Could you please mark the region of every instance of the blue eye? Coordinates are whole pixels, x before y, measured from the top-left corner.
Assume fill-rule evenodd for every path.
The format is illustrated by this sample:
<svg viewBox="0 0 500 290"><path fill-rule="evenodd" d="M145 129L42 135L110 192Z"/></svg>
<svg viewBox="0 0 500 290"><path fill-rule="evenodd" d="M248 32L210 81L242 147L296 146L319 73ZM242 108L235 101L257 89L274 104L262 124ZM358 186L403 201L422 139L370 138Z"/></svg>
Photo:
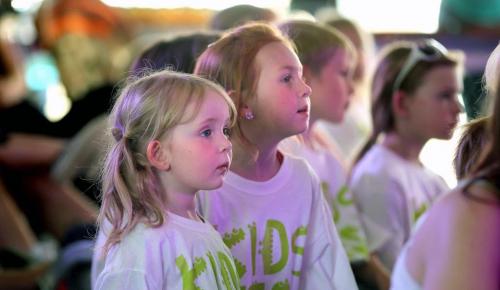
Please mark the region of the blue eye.
<svg viewBox="0 0 500 290"><path fill-rule="evenodd" d="M207 137L211 136L212 132L211 129L205 129L207 130L203 130L201 133L201 136L206 137Z"/></svg>
<svg viewBox="0 0 500 290"><path fill-rule="evenodd" d="M228 137L230 137L232 132L231 128L225 127L223 130L223 134Z"/></svg>

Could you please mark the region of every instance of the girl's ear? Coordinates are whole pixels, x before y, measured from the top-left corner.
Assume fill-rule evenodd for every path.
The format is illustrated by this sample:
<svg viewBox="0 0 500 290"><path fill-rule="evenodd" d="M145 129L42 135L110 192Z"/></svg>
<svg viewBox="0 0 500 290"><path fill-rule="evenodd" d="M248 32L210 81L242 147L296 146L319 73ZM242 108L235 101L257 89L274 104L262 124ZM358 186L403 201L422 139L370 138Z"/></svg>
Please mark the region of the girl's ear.
<svg viewBox="0 0 500 290"><path fill-rule="evenodd" d="M253 112L248 105L243 105L239 111L238 114L240 119L241 118L247 120L251 120L255 117Z"/></svg>
<svg viewBox="0 0 500 290"><path fill-rule="evenodd" d="M395 116L403 117L407 116L410 110L410 107L408 102L409 100L409 95L404 92L400 90L397 91L393 93L392 104L392 109L394 113Z"/></svg>
<svg viewBox="0 0 500 290"><path fill-rule="evenodd" d="M170 164L169 159L160 141L158 140L149 141L146 151L147 158L151 165L161 171L168 171L170 168Z"/></svg>

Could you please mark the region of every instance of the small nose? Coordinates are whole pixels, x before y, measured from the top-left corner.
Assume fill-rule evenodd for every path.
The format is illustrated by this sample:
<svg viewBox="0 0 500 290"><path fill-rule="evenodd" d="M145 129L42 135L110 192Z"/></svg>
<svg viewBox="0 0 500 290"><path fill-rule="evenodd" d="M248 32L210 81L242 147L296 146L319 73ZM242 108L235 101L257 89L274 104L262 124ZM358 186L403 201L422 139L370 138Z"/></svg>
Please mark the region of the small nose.
<svg viewBox="0 0 500 290"><path fill-rule="evenodd" d="M312 92L312 90L310 86L303 80L302 79L303 89L302 87L303 93L302 92L301 97L310 97Z"/></svg>
<svg viewBox="0 0 500 290"><path fill-rule="evenodd" d="M232 144L229 138L225 135L224 134L220 144L220 150L221 152L228 151L232 150Z"/></svg>
<svg viewBox="0 0 500 290"><path fill-rule="evenodd" d="M458 114L464 112L465 110L464 106L461 104L458 98L456 98L454 102L453 113Z"/></svg>
<svg viewBox="0 0 500 290"><path fill-rule="evenodd" d="M348 95L349 99L353 98L355 90L354 80L351 77L350 80L347 81L348 91Z"/></svg>

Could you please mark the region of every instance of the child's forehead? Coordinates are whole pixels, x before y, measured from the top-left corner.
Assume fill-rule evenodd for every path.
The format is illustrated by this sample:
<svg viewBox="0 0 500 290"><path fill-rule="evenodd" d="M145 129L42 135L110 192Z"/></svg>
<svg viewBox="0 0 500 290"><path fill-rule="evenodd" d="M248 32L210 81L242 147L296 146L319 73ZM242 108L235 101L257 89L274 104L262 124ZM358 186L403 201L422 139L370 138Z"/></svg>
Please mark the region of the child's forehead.
<svg viewBox="0 0 500 290"><path fill-rule="evenodd" d="M302 69L302 66L297 56L290 47L281 42L273 42L263 46L256 55L255 62L261 69L265 68L286 69Z"/></svg>
<svg viewBox="0 0 500 290"><path fill-rule="evenodd" d="M200 120L211 119L218 120L216 119L228 118L224 116L229 114L230 107L223 95L219 92L213 89L207 89L201 97L196 99L192 102L188 104L184 111L183 118L180 124L184 124L196 122L200 122Z"/></svg>

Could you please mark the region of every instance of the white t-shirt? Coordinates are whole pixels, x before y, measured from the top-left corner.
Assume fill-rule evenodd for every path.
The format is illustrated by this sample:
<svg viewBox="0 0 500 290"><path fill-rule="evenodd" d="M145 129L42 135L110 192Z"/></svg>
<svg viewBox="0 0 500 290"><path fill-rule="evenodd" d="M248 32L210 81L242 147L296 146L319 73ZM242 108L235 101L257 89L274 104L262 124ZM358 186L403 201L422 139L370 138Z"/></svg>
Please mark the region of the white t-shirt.
<svg viewBox="0 0 500 290"><path fill-rule="evenodd" d="M412 238L414 234L423 223L428 215L428 212L425 212L419 219L414 226L412 230L412 237L405 243L398 256L391 276L391 290L419 290L423 289L411 275L406 267L407 261L406 257L407 257L408 250L412 245Z"/></svg>
<svg viewBox="0 0 500 290"><path fill-rule="evenodd" d="M331 151L326 147L318 144L317 148L312 148L299 141L296 137L292 137L285 140L280 144L280 148L284 151L298 157L304 158L311 166L320 179L322 191L333 215L333 219L341 239L343 245L348 255L350 261L359 261L368 260L369 254L366 237L363 227L360 220L360 216L353 201L352 195L347 186L347 178L345 170Z"/></svg>
<svg viewBox="0 0 500 290"><path fill-rule="evenodd" d="M396 259L405 242L409 239L412 227L418 219L440 195L448 191L448 187L441 177L422 166L409 162L382 145L375 144L357 164L353 169L350 186L360 211L370 219L377 228L365 223L365 227L370 251L378 253L383 263L388 269L392 269Z"/></svg>
<svg viewBox="0 0 500 290"><path fill-rule="evenodd" d="M231 172L226 176L224 185L219 189L207 192L200 192L197 199L200 213L210 221L222 235L224 241L232 252L241 282L242 289L247 289L252 286L263 290L280 289L357 289L347 257L336 232L329 209L321 193L318 179L304 160L285 155L281 168L273 178L264 182L257 182L246 179Z"/></svg>
<svg viewBox="0 0 500 290"><path fill-rule="evenodd" d="M240 289L236 269L230 252L223 242L219 234L209 224L188 219L168 212L166 223L159 227L152 228L140 223L119 243L111 247L107 255L103 257L101 252L105 241L106 230L100 230L93 259L91 277L93 290L135 289Z"/></svg>

